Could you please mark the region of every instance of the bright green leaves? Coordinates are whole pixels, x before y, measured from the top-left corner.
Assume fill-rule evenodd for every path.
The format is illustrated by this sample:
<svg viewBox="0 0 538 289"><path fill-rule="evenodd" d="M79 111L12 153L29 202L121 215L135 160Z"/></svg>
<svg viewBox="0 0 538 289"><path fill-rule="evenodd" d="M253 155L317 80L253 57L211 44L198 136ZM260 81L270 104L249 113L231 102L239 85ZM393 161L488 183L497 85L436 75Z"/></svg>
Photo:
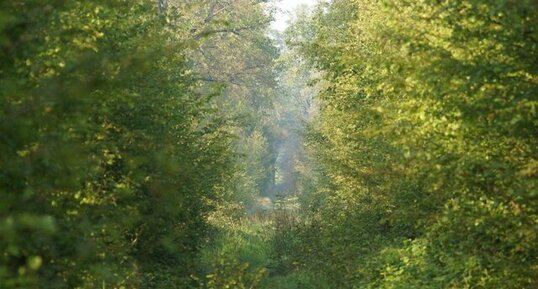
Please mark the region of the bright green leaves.
<svg viewBox="0 0 538 289"><path fill-rule="evenodd" d="M323 258L328 277L351 288L515 288L532 286L536 275L528 269L536 266L536 251L525 245L537 236L528 234L536 223L536 200L531 196L536 187L534 177L535 140L536 48L536 10L531 2L489 1L450 1L442 3L427 1L341 1L323 5L308 19L299 19L290 36L290 43L297 46L307 60L321 70L326 87L320 92L321 114L314 124L310 146L322 168L318 191L311 194L322 200L321 208L312 212L314 220L322 220L316 239L330 249L317 258ZM422 247L419 255L409 255L410 250L419 242ZM340 274L344 270L352 272L359 267L360 275ZM382 246L370 247L371 243L383 240ZM338 259L334 257L346 253L352 257ZM363 253L360 248L371 248Z"/></svg>

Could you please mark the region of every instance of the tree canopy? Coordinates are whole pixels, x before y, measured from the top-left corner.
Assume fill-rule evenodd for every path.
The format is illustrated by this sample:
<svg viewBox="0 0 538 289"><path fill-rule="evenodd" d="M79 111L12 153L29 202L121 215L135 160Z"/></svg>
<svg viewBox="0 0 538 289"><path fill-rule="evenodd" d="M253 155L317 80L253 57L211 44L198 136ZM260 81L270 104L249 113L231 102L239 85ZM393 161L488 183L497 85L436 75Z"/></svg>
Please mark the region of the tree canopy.
<svg viewBox="0 0 538 289"><path fill-rule="evenodd" d="M332 0L298 8L288 29L282 33L269 28L277 9L272 1L248 0L130 0L67 1L63 0L16 0L0 2L0 289L65 288L272 288L538 288L538 188L537 132L538 56L538 6L535 0L508 1L464 0L436 1Z"/></svg>

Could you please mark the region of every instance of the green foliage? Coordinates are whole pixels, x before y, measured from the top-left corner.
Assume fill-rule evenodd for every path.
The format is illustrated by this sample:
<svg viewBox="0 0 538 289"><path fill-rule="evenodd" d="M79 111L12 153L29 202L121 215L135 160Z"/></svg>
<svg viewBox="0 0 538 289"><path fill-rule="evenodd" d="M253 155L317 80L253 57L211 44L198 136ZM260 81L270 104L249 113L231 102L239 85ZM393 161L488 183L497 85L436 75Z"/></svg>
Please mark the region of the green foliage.
<svg viewBox="0 0 538 289"><path fill-rule="evenodd" d="M301 9L293 26L283 35L269 35L270 6L259 0L217 1L177 1L121 0L77 1L1 1L0 6L0 288L509 288L538 288L537 191L538 167L536 146L538 75L538 20L535 0L501 1L471 0L431 1L337 0L322 2L313 10ZM299 195L279 202L262 216L246 213L259 197L285 192Z"/></svg>
<svg viewBox="0 0 538 289"><path fill-rule="evenodd" d="M0 283L3 288L183 288L191 282L190 275L194 273L198 249L208 230L205 214L212 209L209 200L221 198L216 188L227 180L233 171L231 135L226 129L226 122L211 107L211 96L198 93L199 83L194 77L183 52L189 39L178 39L181 34L170 31L150 1L29 1L11 1L0 4L1 15L10 15L1 25L0 91L1 145L0 193L2 200L0 207Z"/></svg>
<svg viewBox="0 0 538 289"><path fill-rule="evenodd" d="M288 42L322 73L320 100L321 111L307 137L311 161L304 166L321 166L302 179L316 182L303 198L306 228L301 229L305 250L314 252L306 262L309 271L325 275L337 288L531 288L537 285L536 217L536 137L537 21L535 4L531 1L444 1L340 1L320 5L310 16L304 15L289 32Z"/></svg>
<svg viewBox="0 0 538 289"><path fill-rule="evenodd" d="M266 222L254 222L243 217L229 219L224 222L225 218L212 218L212 224L219 228L214 238L203 248L201 256L202 268L204 268L203 276L198 278L204 288L259 288L260 282L266 278L268 273L267 266L269 255L267 243L270 237L270 224Z"/></svg>

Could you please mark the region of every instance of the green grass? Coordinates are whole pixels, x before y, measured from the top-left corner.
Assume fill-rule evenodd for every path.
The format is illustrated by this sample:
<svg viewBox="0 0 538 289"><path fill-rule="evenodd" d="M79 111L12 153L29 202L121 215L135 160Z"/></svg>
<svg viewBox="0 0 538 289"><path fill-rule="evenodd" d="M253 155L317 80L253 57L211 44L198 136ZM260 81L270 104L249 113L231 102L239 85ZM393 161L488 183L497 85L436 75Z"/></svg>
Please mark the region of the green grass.
<svg viewBox="0 0 538 289"><path fill-rule="evenodd" d="M218 229L218 236L202 250L202 266L205 276L201 279L206 279L204 288L227 288L247 288L270 289L317 289L330 288L325 281L307 271L296 271L292 268L283 271L278 269L279 265L278 250L282 249L275 245L275 239L290 237L277 235L281 230L275 230L275 222L286 222L286 218L282 219L282 211L259 217L253 216L233 220L224 218L214 218L214 224Z"/></svg>

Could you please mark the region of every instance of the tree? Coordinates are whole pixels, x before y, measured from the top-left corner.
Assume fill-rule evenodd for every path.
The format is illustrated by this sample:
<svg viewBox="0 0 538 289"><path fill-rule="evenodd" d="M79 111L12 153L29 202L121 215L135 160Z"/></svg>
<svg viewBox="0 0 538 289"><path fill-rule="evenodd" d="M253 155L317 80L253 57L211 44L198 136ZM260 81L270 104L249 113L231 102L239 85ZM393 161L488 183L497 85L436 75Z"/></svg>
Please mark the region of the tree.
<svg viewBox="0 0 538 289"><path fill-rule="evenodd" d="M477 286L511 288L531 287L536 284L536 276L530 268L536 266L535 234L532 229L537 207L532 193L535 189L534 104L536 65L536 20L532 2L451 1L446 3L395 1L342 1L319 5L310 20L298 19L296 33L289 40L315 68L321 71L327 87L320 94L321 110L308 139L323 174L309 206L317 209L310 214L312 227L304 232L306 249L316 252L310 260L310 269L326 276L341 287L390 288L473 288Z"/></svg>

